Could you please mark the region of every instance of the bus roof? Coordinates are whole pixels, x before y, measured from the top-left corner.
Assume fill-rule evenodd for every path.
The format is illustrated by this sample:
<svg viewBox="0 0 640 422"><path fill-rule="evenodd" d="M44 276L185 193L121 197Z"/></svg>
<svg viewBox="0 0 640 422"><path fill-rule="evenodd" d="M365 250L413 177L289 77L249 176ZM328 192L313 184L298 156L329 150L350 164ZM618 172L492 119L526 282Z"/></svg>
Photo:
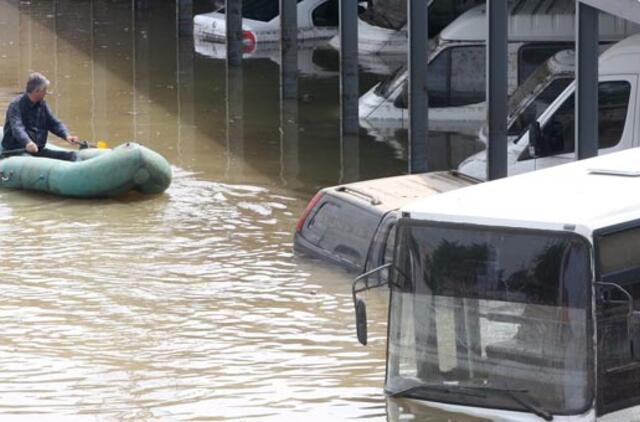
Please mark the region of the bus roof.
<svg viewBox="0 0 640 422"><path fill-rule="evenodd" d="M508 23L509 41L516 42L536 41L541 42L567 42L575 40L575 0L510 0L509 5L509 19ZM486 40L487 28L486 5L481 5L473 8L464 13L455 20L440 33L439 38L448 41L457 41L476 42ZM599 29L601 41L616 41L624 38L640 30L638 25L606 13L599 13Z"/></svg>
<svg viewBox="0 0 640 422"><path fill-rule="evenodd" d="M640 147L619 152L468 187L412 202L401 209L402 214L413 219L454 223L567 231L571 230L590 238L593 231L640 218Z"/></svg>

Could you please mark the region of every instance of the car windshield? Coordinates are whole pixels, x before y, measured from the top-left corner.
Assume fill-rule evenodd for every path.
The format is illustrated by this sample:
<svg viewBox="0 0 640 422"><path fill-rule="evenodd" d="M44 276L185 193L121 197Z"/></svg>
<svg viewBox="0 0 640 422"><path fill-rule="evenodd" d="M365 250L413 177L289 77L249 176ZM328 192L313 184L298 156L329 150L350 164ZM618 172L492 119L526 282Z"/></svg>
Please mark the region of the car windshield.
<svg viewBox="0 0 640 422"><path fill-rule="evenodd" d="M242 0L242 14L243 18L266 22L270 21L279 15L279 0ZM225 14L225 9L223 8L217 12ZM224 2L219 2L220 6L224 6ZM298 4L303 0L297 0Z"/></svg>
<svg viewBox="0 0 640 422"><path fill-rule="evenodd" d="M590 312L590 249L586 241L577 235L526 230L401 223L398 228L396 264L392 285L388 353L387 390L393 395L398 393L425 400L452 402L465 405L528 411L534 409L555 414L577 414L589 409L592 399L592 336L588 316Z"/></svg>
<svg viewBox="0 0 640 422"><path fill-rule="evenodd" d="M556 71L549 66L548 60L533 73L513 92L509 98L508 107L508 136L519 138L522 134L562 92L572 81L574 77L574 71ZM488 134L488 127L485 122L481 130L485 135Z"/></svg>

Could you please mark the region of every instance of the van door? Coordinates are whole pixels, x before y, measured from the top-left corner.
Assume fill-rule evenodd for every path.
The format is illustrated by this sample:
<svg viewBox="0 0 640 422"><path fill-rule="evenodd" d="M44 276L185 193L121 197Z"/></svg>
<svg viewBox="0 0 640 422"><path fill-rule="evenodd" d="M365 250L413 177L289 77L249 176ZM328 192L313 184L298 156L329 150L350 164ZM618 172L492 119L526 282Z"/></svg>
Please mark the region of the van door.
<svg viewBox="0 0 640 422"><path fill-rule="evenodd" d="M599 88L599 154L605 154L632 147L634 143L636 99L637 93L637 75L610 75L600 77ZM520 142L527 143L509 173L514 174L550 167L575 160L575 84L571 84L569 92L563 93L564 100L560 100L551 105L555 109L549 113L544 113L539 120L541 124L540 152L535 159L530 156L528 145L528 131Z"/></svg>
<svg viewBox="0 0 640 422"><path fill-rule="evenodd" d="M640 356L636 356L634 350L630 346L630 341L636 338L630 337L629 316L630 311L638 312L640 308L640 249L636 248L640 240L640 228L637 221L631 226L627 224L619 227L608 228L595 233L594 237L597 256L596 267L597 280L596 289L597 293L596 298L597 366L597 415L609 414L607 420L637 420L637 411L625 415L624 409L630 410L634 407L640 405L640 393L638 389L638 379L640 379Z"/></svg>

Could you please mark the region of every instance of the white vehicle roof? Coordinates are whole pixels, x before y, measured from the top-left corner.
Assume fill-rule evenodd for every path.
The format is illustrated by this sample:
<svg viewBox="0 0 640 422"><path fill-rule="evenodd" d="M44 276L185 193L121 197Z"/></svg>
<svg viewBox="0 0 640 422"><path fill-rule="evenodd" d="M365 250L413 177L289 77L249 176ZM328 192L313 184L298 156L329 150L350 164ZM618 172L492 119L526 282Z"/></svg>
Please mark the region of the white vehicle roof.
<svg viewBox="0 0 640 422"><path fill-rule="evenodd" d="M599 74L626 74L631 73L635 74L640 73L640 33L629 37L615 44L600 55L599 62Z"/></svg>
<svg viewBox="0 0 640 422"><path fill-rule="evenodd" d="M573 41L575 37L575 0L514 0L509 2L509 17L508 26L510 42L527 41L548 41L552 42ZM487 28L486 5L481 5L467 11L456 19L439 34L440 39L450 41L462 41L475 42L486 39ZM623 19L604 13L599 13L599 28L601 41L615 41L640 31L640 26Z"/></svg>
<svg viewBox="0 0 640 422"><path fill-rule="evenodd" d="M401 212L413 219L444 222L565 231L570 229L589 239L595 230L640 218L640 147L563 165L468 187L413 202L402 208Z"/></svg>

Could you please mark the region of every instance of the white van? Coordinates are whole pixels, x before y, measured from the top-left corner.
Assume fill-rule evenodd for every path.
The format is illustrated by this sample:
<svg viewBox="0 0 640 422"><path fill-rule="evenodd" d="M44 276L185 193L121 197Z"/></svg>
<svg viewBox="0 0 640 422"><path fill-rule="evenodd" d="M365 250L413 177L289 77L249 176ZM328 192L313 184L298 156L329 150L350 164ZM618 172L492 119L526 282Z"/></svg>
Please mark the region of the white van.
<svg viewBox="0 0 640 422"><path fill-rule="evenodd" d="M640 34L629 37L611 47L600 56L599 63L599 133L600 155L640 145L640 127L637 115L637 110L639 97L638 80L640 76ZM528 129L518 139L508 144L508 173L512 175L565 163L575 159L574 131L575 127L575 82L572 82L561 94L537 119L540 127L540 136L534 149L530 142ZM469 158L460 164L459 171L477 178L486 179L486 150Z"/></svg>
<svg viewBox="0 0 640 422"><path fill-rule="evenodd" d="M280 27L279 4L278 0L243 0L242 7L243 18L242 23L242 30L243 42L244 46L265 42L277 42L280 38ZM337 33L339 10L339 0L298 0L297 8L298 14L298 39L329 39ZM211 41L224 43L226 39L226 20L223 7L209 13L196 15L194 19L194 36Z"/></svg>
<svg viewBox="0 0 640 422"><path fill-rule="evenodd" d="M486 14L484 5L469 10L454 21L435 39L431 40L428 80L430 130L441 131L457 131L475 134L486 118L485 95L486 76L485 65ZM510 3L509 28L509 68L508 91L510 95L540 65L556 52L574 47L575 31L575 1L560 0L543 7L541 0L524 0ZM372 126L383 125L401 128L408 126L408 94L407 71L405 67L374 87L360 98L360 118ZM638 26L611 15L600 13L600 42L616 42L638 31Z"/></svg>
<svg viewBox="0 0 640 422"><path fill-rule="evenodd" d="M615 422L640 420L640 236L640 174L640 148L468 187L422 199L402 208L396 231L396 245L393 262L356 279L353 290L359 341L366 343L366 305L358 295L369 288L388 284L390 291L385 390L393 403L397 397L423 407L426 415L438 408L443 419L460 420L466 415L497 421Z"/></svg>

